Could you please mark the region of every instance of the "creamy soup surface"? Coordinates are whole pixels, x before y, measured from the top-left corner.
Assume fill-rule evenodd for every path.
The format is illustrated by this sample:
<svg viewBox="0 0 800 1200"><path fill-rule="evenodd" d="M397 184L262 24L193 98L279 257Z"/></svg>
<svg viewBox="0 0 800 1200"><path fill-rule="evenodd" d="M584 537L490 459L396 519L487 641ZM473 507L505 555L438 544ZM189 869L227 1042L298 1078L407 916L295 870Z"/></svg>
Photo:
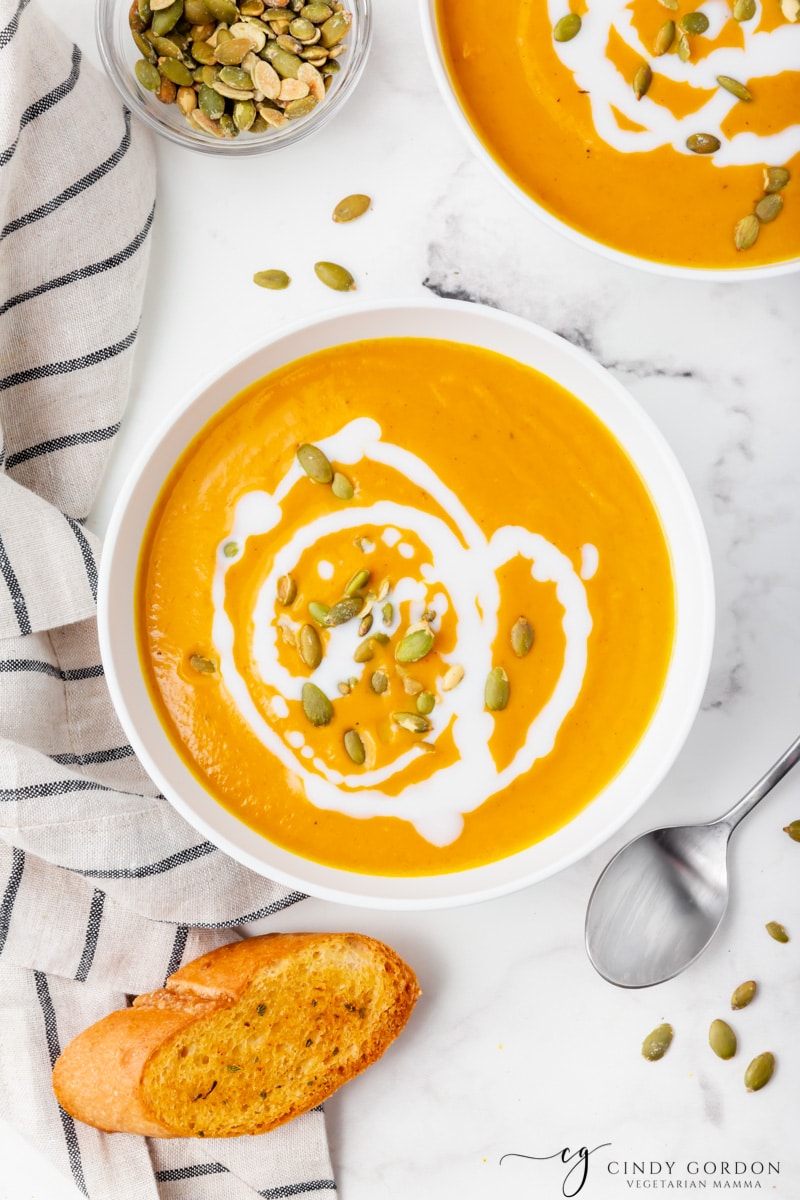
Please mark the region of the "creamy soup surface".
<svg viewBox="0 0 800 1200"><path fill-rule="evenodd" d="M574 817L623 767L654 713L674 643L674 589L668 548L651 498L626 454L586 406L540 373L487 350L427 339L382 339L343 345L292 362L237 395L198 435L175 466L152 514L140 561L137 604L140 655L158 713L181 756L217 801L267 838L304 857L354 871L388 875L421 875L465 869L504 857L547 837ZM298 448L311 446L312 469L328 460L334 481L315 482L298 460Z"/></svg>
<svg viewBox="0 0 800 1200"><path fill-rule="evenodd" d="M752 267L800 257L800 5L791 0L638 0L494 0L489 10L482 0L437 0L438 29L449 74L462 108L485 147L507 174L540 205L588 237L628 254L666 264L705 268Z"/></svg>

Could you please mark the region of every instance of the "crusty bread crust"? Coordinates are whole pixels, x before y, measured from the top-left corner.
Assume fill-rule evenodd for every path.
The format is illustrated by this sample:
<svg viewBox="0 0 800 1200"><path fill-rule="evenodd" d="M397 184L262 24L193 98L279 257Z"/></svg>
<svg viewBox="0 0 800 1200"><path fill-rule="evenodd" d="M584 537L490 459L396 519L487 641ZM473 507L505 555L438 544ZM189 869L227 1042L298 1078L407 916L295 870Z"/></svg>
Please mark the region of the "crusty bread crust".
<svg viewBox="0 0 800 1200"><path fill-rule="evenodd" d="M53 1086L58 1101L75 1118L108 1132L125 1132L157 1137L228 1136L266 1132L317 1105L380 1056L405 1025L420 993L414 973L389 947L361 934L271 934L225 945L180 968L159 991L137 997L131 1008L113 1013L80 1034L65 1049L53 1068Z"/></svg>

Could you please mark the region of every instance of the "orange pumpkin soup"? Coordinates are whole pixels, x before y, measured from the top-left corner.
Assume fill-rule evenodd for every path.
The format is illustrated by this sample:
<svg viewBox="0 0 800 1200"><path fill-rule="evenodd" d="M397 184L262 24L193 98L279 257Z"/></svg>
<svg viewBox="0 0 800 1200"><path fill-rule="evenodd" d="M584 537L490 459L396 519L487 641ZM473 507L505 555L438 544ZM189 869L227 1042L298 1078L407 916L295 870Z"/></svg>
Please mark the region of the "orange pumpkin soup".
<svg viewBox="0 0 800 1200"><path fill-rule="evenodd" d="M622 252L659 263L699 268L754 267L800 257L800 25L791 0L708 0L695 9L688 0L633 0L610 7L594 0L493 0L490 13L482 0L437 0L438 31L450 79L465 115L490 154L513 181L547 211L590 238Z"/></svg>
<svg viewBox="0 0 800 1200"><path fill-rule="evenodd" d="M466 869L518 852L568 823L624 765L649 722L662 689L674 639L674 592L668 548L649 494L624 451L586 406L540 373L495 353L449 342L408 338L349 343L297 360L246 388L200 432L175 466L152 513L140 561L137 606L140 654L158 713L178 752L212 795L253 829L300 856L351 870L386 875L422 875Z"/></svg>

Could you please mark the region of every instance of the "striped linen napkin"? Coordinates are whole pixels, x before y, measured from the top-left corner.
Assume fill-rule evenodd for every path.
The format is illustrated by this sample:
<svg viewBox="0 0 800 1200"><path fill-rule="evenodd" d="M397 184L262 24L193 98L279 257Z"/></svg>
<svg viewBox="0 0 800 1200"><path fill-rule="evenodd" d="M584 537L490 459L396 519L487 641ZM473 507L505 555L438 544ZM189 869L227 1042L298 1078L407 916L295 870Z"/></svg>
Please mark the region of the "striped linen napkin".
<svg viewBox="0 0 800 1200"><path fill-rule="evenodd" d="M155 192L152 149L105 79L47 23L35 0L0 0L0 802L0 1115L33 1141L92 1200L299 1198L335 1190L321 1109L261 1138L161 1141L126 1135L107 1135L73 1121L56 1103L50 1084L51 1067L62 1046L84 1027L125 1003L127 996L156 988L183 962L247 932L238 926L275 914L304 898L245 870L192 830L159 794L132 754L110 703L98 650L95 620L99 543L84 524L124 410L144 288Z"/></svg>

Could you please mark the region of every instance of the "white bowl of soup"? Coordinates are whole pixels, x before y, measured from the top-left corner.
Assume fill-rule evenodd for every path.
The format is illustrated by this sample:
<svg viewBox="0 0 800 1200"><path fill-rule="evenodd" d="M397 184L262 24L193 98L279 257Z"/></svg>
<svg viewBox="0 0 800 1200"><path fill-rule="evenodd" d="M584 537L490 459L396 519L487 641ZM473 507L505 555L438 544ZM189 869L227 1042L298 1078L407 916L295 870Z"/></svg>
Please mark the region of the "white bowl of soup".
<svg viewBox="0 0 800 1200"><path fill-rule="evenodd" d="M628 393L582 350L519 318L475 305L440 301L362 306L286 329L207 383L173 415L136 465L113 514L102 561L100 627L103 658L115 705L136 752L165 795L200 832L253 870L318 897L362 905L411 909L461 904L510 892L561 870L609 837L650 795L677 755L695 716L706 679L713 634L713 586L707 542L690 487L663 437Z"/></svg>
<svg viewBox="0 0 800 1200"><path fill-rule="evenodd" d="M795 0L701 0L635 0L610 6L598 0L500 0L488 7L481 0L419 0L429 60L447 107L475 152L496 176L532 213L572 239L615 260L667 274L712 279L760 278L800 268L800 25Z"/></svg>

